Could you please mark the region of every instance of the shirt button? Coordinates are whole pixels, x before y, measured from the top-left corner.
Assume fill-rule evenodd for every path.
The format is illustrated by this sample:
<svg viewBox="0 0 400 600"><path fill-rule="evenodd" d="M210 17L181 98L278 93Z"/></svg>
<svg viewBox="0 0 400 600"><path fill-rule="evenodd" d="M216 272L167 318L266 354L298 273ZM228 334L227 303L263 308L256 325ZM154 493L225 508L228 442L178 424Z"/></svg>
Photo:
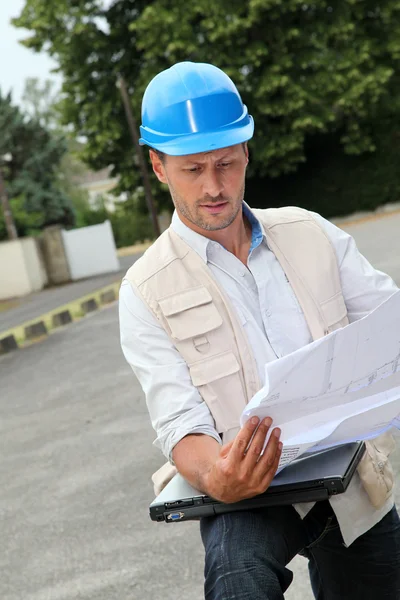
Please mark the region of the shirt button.
<svg viewBox="0 0 400 600"><path fill-rule="evenodd" d="M245 272L241 272L240 275L241 277L245 277L246 273Z"/></svg>

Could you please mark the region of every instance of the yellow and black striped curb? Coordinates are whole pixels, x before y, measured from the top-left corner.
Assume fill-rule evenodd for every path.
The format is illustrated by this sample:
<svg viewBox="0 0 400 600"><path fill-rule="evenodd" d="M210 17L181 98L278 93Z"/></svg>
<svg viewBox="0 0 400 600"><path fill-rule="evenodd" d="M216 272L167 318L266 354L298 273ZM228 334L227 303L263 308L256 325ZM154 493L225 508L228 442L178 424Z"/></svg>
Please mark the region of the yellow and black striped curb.
<svg viewBox="0 0 400 600"><path fill-rule="evenodd" d="M49 333L68 324L79 320L88 314L117 300L121 282L119 280L115 282L79 298L41 315L32 320L25 322L6 331L0 332L0 355L19 349L23 348L33 343L47 338Z"/></svg>

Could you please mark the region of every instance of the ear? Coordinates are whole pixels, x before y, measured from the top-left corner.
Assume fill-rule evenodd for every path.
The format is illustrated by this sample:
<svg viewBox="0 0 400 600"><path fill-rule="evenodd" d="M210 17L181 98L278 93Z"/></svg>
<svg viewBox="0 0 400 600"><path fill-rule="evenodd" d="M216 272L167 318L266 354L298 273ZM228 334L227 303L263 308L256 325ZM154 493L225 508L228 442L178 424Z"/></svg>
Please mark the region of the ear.
<svg viewBox="0 0 400 600"><path fill-rule="evenodd" d="M149 153L152 166L153 170L159 181L166 184L168 181L166 176L165 171L164 165L158 155L154 151L150 149Z"/></svg>
<svg viewBox="0 0 400 600"><path fill-rule="evenodd" d="M245 153L246 159L246 166L249 162L249 152L247 142L244 142L243 147Z"/></svg>

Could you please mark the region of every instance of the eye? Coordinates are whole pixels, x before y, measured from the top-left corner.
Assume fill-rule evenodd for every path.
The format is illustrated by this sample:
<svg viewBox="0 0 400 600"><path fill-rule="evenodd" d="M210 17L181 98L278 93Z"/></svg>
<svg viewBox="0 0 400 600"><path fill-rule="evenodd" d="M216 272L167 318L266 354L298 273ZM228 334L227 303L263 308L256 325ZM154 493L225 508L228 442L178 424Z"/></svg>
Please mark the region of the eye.
<svg viewBox="0 0 400 600"><path fill-rule="evenodd" d="M226 168L230 166L231 164L231 162L223 162L225 163L220 163L220 166L224 168Z"/></svg>
<svg viewBox="0 0 400 600"><path fill-rule="evenodd" d="M196 166L194 167L184 169L184 171L188 172L189 173L196 173L199 169L200 168Z"/></svg>

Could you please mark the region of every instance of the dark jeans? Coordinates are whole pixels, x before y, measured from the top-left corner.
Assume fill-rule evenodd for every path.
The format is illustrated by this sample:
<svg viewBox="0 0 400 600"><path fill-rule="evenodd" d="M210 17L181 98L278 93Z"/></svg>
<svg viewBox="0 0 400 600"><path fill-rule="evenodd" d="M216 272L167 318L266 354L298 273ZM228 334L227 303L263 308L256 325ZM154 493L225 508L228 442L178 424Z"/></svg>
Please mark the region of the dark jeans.
<svg viewBox="0 0 400 600"><path fill-rule="evenodd" d="M294 508L286 506L231 513L202 519L200 524L202 538L206 553L205 570L205 600L282 600L284 593L292 582L293 574L286 566L295 555L299 553L308 558L312 589L317 600L400 600L400 520L395 507L379 523L348 547L344 545L337 521L328 501L323 501L316 504L305 519L301 520Z"/></svg>

